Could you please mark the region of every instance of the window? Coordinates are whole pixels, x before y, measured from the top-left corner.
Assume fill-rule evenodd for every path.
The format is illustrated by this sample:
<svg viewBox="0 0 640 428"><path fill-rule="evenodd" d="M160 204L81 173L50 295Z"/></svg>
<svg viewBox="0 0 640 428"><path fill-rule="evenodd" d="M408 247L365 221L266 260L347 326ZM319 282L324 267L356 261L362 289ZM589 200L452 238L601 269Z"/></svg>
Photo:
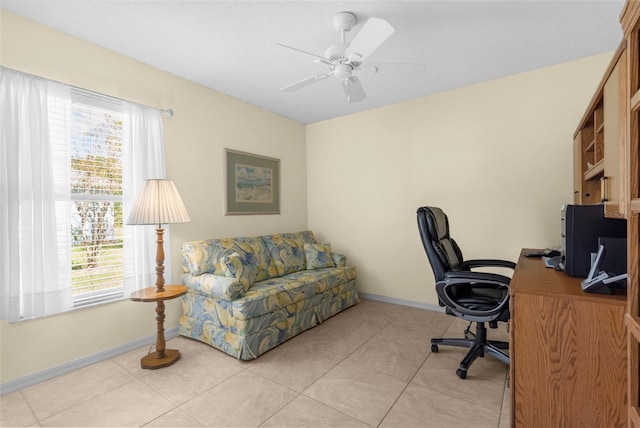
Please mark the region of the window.
<svg viewBox="0 0 640 428"><path fill-rule="evenodd" d="M71 260L72 297L75 307L123 297L124 276L123 199L122 153L125 127L128 118L119 100L115 100L74 89L72 93L72 113L70 139L70 166Z"/></svg>
<svg viewBox="0 0 640 428"><path fill-rule="evenodd" d="M165 178L163 127L160 110L108 97L6 68L0 67L0 247L0 319L13 322L56 314L78 307L122 298L132 292L153 284L155 277L155 233L152 227L126 227L123 222L146 178ZM170 254L165 254L165 277L171 277ZM165 233L165 245L170 246L170 235Z"/></svg>

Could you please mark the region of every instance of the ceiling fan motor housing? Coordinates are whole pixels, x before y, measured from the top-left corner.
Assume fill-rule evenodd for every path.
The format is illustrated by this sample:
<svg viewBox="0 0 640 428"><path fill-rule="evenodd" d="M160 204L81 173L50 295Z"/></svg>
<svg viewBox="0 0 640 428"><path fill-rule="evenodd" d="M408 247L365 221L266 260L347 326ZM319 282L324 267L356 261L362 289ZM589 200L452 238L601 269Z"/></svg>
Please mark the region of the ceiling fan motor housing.
<svg viewBox="0 0 640 428"><path fill-rule="evenodd" d="M349 45L348 43L335 43L330 46L326 50L324 54L325 58L332 62L345 62L349 60L344 54L346 49Z"/></svg>
<svg viewBox="0 0 640 428"><path fill-rule="evenodd" d="M335 77L341 80L351 77L353 68L351 65L345 64L339 64L335 66L334 73Z"/></svg>

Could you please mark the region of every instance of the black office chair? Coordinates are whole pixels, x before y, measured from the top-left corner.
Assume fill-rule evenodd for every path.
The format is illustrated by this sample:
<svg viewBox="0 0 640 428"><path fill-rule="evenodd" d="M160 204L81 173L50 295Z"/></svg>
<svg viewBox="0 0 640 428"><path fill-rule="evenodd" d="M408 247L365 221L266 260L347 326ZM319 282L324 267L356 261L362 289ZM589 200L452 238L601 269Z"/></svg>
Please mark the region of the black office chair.
<svg viewBox="0 0 640 428"><path fill-rule="evenodd" d="M508 350L508 342L488 340L485 322L492 328L497 328L497 321L509 321L509 277L495 273L481 272L472 272L471 268L486 267L515 268L515 263L509 261L488 259L476 260L464 260L461 250L449 234L449 224L447 216L439 207L422 207L417 210L418 227L421 239L436 280L436 289L440 306L446 307L446 313L471 322L464 333L465 338L431 338L431 352L438 352L438 344L471 348L455 373L462 379L465 379L469 368L477 357L483 357L487 353L509 365L509 355L501 350ZM472 321L476 323L476 334L470 331Z"/></svg>

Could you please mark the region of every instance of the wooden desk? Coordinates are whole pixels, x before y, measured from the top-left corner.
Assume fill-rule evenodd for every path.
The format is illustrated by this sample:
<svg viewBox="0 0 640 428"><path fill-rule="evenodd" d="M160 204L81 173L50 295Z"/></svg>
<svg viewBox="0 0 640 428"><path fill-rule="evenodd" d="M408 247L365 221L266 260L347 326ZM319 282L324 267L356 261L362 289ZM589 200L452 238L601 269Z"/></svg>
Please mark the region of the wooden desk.
<svg viewBox="0 0 640 428"><path fill-rule="evenodd" d="M157 324L157 328L156 351L145 356L141 360L141 367L144 369L156 369L168 366L172 364L180 358L180 354L178 350L170 349L166 349L166 344L164 334L164 321L165 317L164 312L165 308L164 301L179 297L187 293L187 287L180 285L165 285L163 292L158 292L155 287L146 288L132 293L130 297L131 301L150 302L156 302Z"/></svg>
<svg viewBox="0 0 640 428"><path fill-rule="evenodd" d="M580 286L581 278L573 278L562 272L546 268L541 259L524 257L521 252L510 286L510 308L511 312L510 353L511 427L604 427L627 426L627 372L626 333L624 325L625 297L585 293Z"/></svg>

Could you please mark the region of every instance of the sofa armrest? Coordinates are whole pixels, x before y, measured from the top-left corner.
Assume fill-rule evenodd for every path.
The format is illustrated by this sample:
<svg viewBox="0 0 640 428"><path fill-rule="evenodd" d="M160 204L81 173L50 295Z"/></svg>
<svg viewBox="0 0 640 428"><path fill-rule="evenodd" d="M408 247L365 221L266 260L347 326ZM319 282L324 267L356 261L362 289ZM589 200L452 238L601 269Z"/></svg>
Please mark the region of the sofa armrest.
<svg viewBox="0 0 640 428"><path fill-rule="evenodd" d="M211 274L204 274L198 275L182 274L182 283L187 286L190 291L203 295L226 300L233 300L242 296L244 292L243 285L237 279L219 275Z"/></svg>
<svg viewBox="0 0 640 428"><path fill-rule="evenodd" d="M332 252L331 255L333 261L336 267L342 267L346 266L346 263L347 259L345 255L338 253Z"/></svg>

